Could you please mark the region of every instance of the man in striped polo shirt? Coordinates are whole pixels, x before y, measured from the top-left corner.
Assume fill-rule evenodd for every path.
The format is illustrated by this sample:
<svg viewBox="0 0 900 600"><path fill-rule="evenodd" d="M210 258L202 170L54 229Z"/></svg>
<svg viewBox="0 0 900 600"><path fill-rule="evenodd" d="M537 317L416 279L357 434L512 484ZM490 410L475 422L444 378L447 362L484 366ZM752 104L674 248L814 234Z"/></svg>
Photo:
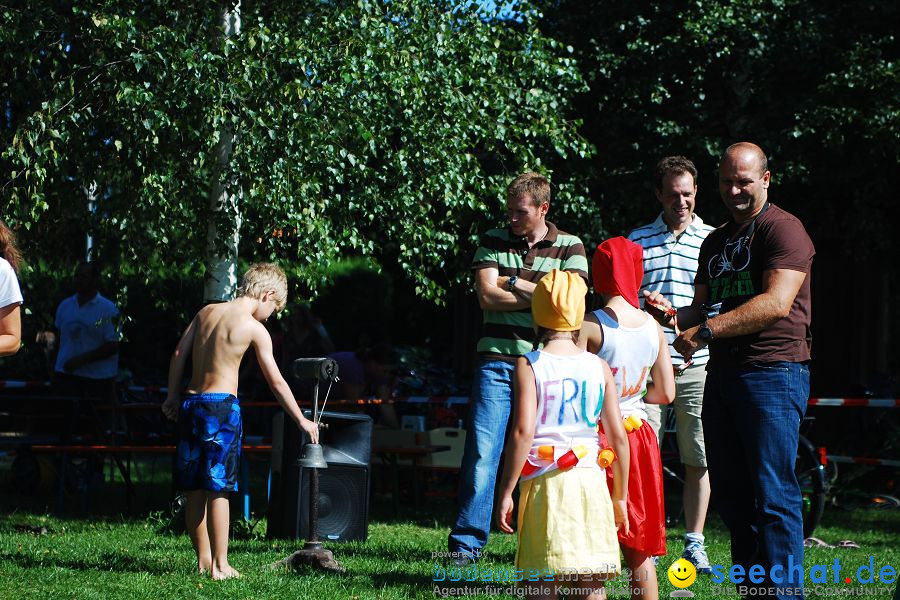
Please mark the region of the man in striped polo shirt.
<svg viewBox="0 0 900 600"><path fill-rule="evenodd" d="M655 169L655 194L663 209L655 221L632 231L627 238L643 246L644 273L641 290L659 290L676 308L690 305L694 296L694 280L698 266L697 259L702 242L713 229L694 213L697 171L691 160L681 156L669 156L658 162ZM711 573L711 567L704 548L703 530L709 502L710 492L701 416L708 352L706 348L693 354L693 365L685 366L684 358L671 347L676 333L671 329L665 329L676 374L676 395L674 403L678 446L681 459L685 467L685 483L683 493L686 531L684 557L693 563L698 572ZM665 405L647 405L648 421L656 432L661 445L664 431Z"/></svg>
<svg viewBox="0 0 900 600"><path fill-rule="evenodd" d="M508 187L506 200L509 224L506 229L492 229L483 234L472 264L479 304L483 311L483 334L477 345L478 360L471 393L468 427L460 478L459 510L455 524L448 538L448 546L454 563L461 566L478 559L487 541L492 515L495 482L513 398L512 381L516 358L532 350L535 335L531 314L531 297L538 281L554 268L576 272L587 281L587 262L583 244L578 237L559 231L554 224L545 220L550 204L550 183L543 175L531 172L518 176Z"/></svg>

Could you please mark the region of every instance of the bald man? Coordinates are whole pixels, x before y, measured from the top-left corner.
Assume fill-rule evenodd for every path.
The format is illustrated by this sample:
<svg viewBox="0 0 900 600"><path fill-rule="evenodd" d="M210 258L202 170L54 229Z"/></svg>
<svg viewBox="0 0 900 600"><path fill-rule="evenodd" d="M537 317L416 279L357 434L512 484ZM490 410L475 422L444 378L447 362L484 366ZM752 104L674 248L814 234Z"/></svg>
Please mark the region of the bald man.
<svg viewBox="0 0 900 600"><path fill-rule="evenodd" d="M726 149L719 166L719 192L732 219L708 235L701 247L692 305L678 310L677 320L681 333L672 345L686 358L708 345L709 353L702 419L713 502L730 531L732 561L749 572L751 565L762 565L766 575L755 597L802 598L802 569L803 559L802 496L794 470L799 431L809 394L810 324L810 271L815 249L800 220L768 201L770 178L766 156L757 145L743 141ZM670 305L655 291L647 297L665 308ZM663 313L652 311L662 323L667 319Z"/></svg>

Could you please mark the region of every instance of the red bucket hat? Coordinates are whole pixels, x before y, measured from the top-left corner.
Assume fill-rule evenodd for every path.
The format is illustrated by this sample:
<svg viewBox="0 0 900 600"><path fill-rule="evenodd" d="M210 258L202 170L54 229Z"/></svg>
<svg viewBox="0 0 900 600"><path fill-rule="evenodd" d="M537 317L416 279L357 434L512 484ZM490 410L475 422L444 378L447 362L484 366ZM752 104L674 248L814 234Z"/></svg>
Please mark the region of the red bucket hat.
<svg viewBox="0 0 900 600"><path fill-rule="evenodd" d="M605 296L620 295L636 308L640 308L638 293L643 277L643 250L641 246L623 237L619 236L606 240L599 245L593 256L592 263L592 274L594 291Z"/></svg>

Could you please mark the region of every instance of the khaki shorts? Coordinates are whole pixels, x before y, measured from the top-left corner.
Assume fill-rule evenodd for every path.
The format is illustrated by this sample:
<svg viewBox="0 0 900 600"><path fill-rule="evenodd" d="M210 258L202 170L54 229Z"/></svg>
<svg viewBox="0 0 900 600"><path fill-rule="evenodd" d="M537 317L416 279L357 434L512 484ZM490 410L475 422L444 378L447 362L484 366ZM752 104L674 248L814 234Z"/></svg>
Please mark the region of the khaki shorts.
<svg viewBox="0 0 900 600"><path fill-rule="evenodd" d="M675 378L676 386L676 396L672 406L675 412L675 424L677 444L682 463L697 467L707 467L701 417L704 389L706 378L706 365L691 366ZM667 419L668 406L646 404L648 422L656 433L661 447Z"/></svg>
<svg viewBox="0 0 900 600"><path fill-rule="evenodd" d="M647 416L647 421L657 436L659 446L662 447L662 441L666 430L665 425L667 420L668 410L668 405L649 404L645 404L645 409Z"/></svg>
<svg viewBox="0 0 900 600"><path fill-rule="evenodd" d="M689 367L683 374L676 378L676 397L674 403L676 422L677 442L682 463L697 467L707 467L701 418L703 399L703 395L706 378L706 364Z"/></svg>

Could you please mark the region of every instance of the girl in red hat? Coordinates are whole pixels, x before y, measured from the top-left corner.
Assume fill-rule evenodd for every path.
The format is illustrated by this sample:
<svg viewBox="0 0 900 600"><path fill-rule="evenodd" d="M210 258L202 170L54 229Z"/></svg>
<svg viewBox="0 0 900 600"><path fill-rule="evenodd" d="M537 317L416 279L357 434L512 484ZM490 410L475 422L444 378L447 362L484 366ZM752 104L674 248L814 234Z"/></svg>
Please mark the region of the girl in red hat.
<svg viewBox="0 0 900 600"><path fill-rule="evenodd" d="M630 449L627 507L630 527L628 532L619 531L619 540L631 577L632 599L658 600L658 587L655 565L651 557L666 555L662 468L656 435L646 421L645 403L668 404L673 401L675 393L674 375L662 328L639 305L638 292L643 275L642 247L620 236L599 244L592 261L592 273L595 293L602 295L606 305L585 318L579 337L580 347L597 354L609 364L618 392ZM615 485L613 473L607 472L609 486Z"/></svg>

